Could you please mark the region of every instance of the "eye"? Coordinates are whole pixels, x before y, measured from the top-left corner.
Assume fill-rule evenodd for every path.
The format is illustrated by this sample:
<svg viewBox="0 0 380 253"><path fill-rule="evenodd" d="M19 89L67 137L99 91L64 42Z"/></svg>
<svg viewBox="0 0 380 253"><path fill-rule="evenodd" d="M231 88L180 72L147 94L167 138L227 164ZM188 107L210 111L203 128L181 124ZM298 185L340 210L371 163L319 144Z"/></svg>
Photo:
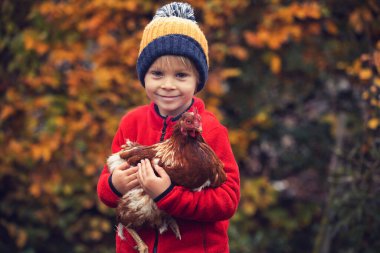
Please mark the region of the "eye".
<svg viewBox="0 0 380 253"><path fill-rule="evenodd" d="M176 72L176 77L182 79L183 79L189 76L189 74L184 72L178 72L177 74Z"/></svg>
<svg viewBox="0 0 380 253"><path fill-rule="evenodd" d="M186 122L187 124L191 124L192 123L191 120L187 119Z"/></svg>
<svg viewBox="0 0 380 253"><path fill-rule="evenodd" d="M159 70L153 70L149 73L152 73L150 74L157 78L162 77L163 76L163 72Z"/></svg>

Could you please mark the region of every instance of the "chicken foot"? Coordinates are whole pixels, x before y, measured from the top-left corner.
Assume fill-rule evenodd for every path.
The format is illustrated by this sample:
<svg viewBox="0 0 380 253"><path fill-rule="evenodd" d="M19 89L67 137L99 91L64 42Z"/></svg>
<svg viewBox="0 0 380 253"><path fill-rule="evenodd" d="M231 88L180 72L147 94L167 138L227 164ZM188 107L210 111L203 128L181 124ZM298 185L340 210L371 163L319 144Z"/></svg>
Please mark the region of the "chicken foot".
<svg viewBox="0 0 380 253"><path fill-rule="evenodd" d="M137 233L135 230L128 228L126 228L129 233L135 241L137 245L136 246L136 250L140 253L149 253L148 251L148 247L145 243Z"/></svg>

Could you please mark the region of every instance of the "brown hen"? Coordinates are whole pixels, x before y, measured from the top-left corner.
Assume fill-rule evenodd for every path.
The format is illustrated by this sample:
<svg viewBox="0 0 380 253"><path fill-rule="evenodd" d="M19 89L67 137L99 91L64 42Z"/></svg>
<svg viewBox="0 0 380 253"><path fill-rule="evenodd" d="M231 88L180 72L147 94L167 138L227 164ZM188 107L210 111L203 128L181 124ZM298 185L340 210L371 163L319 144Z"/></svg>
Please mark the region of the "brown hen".
<svg viewBox="0 0 380 253"><path fill-rule="evenodd" d="M201 117L197 112L185 112L175 126L172 136L163 142L148 146L143 146L129 141L123 146L121 151L110 156L107 161L108 166L111 172L118 166L126 161L132 166L136 166L142 159L149 159L153 164L157 164L164 168L173 183L197 191L205 187L219 187L226 179L226 175L223 169L223 164L213 151L204 140L201 134L202 130ZM159 228L160 233L165 232L169 226L179 240L181 237L179 228L175 220L163 211L159 210L153 200L139 186L126 193L120 200L116 209L118 224L118 234L123 239L123 226L127 229L135 240L137 244L137 248L139 252L147 252L147 246L133 229L146 225Z"/></svg>

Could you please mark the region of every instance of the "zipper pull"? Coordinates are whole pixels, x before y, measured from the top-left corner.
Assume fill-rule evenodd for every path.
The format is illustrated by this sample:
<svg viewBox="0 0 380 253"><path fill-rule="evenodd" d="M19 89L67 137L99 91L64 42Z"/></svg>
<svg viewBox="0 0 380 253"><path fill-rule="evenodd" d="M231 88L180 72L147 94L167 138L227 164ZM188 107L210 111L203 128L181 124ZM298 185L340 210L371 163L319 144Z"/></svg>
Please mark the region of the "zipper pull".
<svg viewBox="0 0 380 253"><path fill-rule="evenodd" d="M160 140L160 142L164 141L165 136L166 134L167 124L167 120L168 116L166 116L164 120L164 124L162 130Z"/></svg>

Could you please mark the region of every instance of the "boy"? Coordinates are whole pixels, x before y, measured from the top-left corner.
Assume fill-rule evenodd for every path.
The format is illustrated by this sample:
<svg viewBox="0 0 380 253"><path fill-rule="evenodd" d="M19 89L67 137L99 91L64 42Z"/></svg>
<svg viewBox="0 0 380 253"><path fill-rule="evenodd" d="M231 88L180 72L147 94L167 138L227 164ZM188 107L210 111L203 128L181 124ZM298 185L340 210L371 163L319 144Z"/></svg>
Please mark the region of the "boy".
<svg viewBox="0 0 380 253"><path fill-rule="evenodd" d="M112 152L118 152L127 139L145 145L150 145L165 140L171 136L175 123L185 111L197 109L202 118L203 131L202 136L223 162L227 178L226 182L217 188L207 188L199 192L195 192L180 186L173 185L169 177L163 169L158 166L153 166L147 161L141 161L139 167L131 167L126 163L117 168L110 174L106 165L98 181L98 196L107 206L116 207L120 197L130 190L139 185L154 199L158 208L165 211L177 221L181 234L181 240L176 239L174 234L169 231L159 234L158 229L142 228L137 232L152 252L229 252L227 232L229 221L237 209L240 195L239 176L238 168L231 149L226 128L219 123L213 114L207 111L202 100L193 96L203 88L207 79L208 69L208 47L206 38L196 23L191 6L183 3L171 3L158 10L155 17L147 26L144 31L137 63L138 76L151 102L149 105L139 107L127 113L122 119L112 144ZM135 242L125 229L123 233L125 240L116 235L116 252L135 252ZM159 175L153 174L153 167Z"/></svg>

